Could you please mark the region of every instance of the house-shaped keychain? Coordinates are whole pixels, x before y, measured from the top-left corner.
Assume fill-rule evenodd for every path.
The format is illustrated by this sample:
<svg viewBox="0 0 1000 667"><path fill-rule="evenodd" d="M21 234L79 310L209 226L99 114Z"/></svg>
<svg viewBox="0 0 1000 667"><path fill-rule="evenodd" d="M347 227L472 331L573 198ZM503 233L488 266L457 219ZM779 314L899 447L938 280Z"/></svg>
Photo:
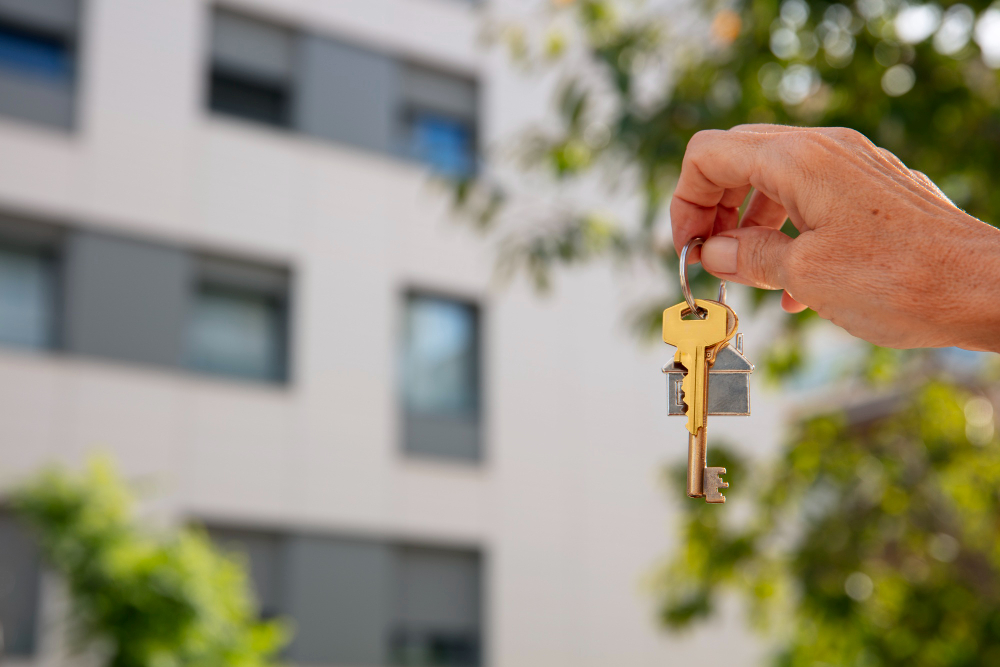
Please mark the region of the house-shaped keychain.
<svg viewBox="0 0 1000 667"><path fill-rule="evenodd" d="M715 362L709 370L708 380L707 415L749 416L750 412L749 377L755 368L743 354L743 333L737 333L733 341L717 353ZM667 380L668 415L686 415L681 386L685 373L683 367L672 361L662 368Z"/></svg>

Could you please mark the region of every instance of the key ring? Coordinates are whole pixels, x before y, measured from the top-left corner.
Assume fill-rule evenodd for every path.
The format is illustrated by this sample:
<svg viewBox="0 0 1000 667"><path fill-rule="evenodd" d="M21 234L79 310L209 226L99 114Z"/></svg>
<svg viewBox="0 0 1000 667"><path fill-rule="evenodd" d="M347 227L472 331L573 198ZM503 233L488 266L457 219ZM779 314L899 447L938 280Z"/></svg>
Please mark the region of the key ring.
<svg viewBox="0 0 1000 667"><path fill-rule="evenodd" d="M682 249L679 262L679 273L681 289L686 302L692 313L700 319L704 319L704 315L700 312L692 295L688 281L687 274L687 257L690 251L694 248L703 245L705 239L701 237L696 237L689 240ZM726 300L726 280L721 280L720 285L718 299L720 303L725 304Z"/></svg>

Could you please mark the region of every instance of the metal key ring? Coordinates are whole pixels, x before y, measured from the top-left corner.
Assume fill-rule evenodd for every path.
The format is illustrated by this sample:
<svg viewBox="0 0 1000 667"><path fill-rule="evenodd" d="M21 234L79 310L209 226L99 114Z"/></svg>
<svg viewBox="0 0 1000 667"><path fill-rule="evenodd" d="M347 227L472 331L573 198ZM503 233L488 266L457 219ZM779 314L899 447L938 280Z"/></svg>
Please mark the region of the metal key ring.
<svg viewBox="0 0 1000 667"><path fill-rule="evenodd" d="M679 262L679 273L681 289L686 302L691 311L700 319L704 319L704 315L699 310L692 295L688 281L687 274L687 258L690 250L703 244L706 240L701 237L696 237L689 240L682 249ZM726 280L721 280L720 285L718 299L720 303L725 304L726 300Z"/></svg>

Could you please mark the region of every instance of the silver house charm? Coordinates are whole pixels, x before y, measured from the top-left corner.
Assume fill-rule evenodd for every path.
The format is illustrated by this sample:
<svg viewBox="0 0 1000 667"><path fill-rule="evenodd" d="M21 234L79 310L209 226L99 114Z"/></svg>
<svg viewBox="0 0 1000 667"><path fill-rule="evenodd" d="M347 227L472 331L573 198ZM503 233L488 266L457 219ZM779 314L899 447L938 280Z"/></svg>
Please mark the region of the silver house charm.
<svg viewBox="0 0 1000 667"><path fill-rule="evenodd" d="M743 355L743 333L737 333L734 341L718 352L715 362L709 370L708 379L707 414L721 416L750 416L749 377L755 366ZM668 415L686 415L682 398L681 385L685 373L684 368L672 361L663 367L667 382Z"/></svg>

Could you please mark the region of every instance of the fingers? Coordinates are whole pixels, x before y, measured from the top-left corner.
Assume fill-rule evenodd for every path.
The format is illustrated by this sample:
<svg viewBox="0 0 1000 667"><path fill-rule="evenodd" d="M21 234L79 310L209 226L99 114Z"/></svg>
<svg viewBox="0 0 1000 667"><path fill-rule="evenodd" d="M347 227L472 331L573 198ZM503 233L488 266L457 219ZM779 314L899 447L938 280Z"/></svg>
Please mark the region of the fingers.
<svg viewBox="0 0 1000 667"><path fill-rule="evenodd" d="M808 307L795 299L787 291L783 291L781 298L781 305L782 309L789 313L795 314L806 310Z"/></svg>
<svg viewBox="0 0 1000 667"><path fill-rule="evenodd" d="M782 289L786 287L788 258L793 239L774 229L763 227L750 227L731 230L709 238L702 247L701 261L704 268L719 278L765 289Z"/></svg>
<svg viewBox="0 0 1000 667"><path fill-rule="evenodd" d="M788 216L783 206L768 197L760 191L754 191L744 213L740 227L759 226L780 229L783 225Z"/></svg>
<svg viewBox="0 0 1000 667"><path fill-rule="evenodd" d="M720 204L727 191L747 188L751 184L749 178L754 162L752 151L747 150L745 137L750 135L720 131L704 131L698 133L689 143L683 160L681 173L670 207L675 247L679 253L690 238L698 236L707 238L714 230Z"/></svg>
<svg viewBox="0 0 1000 667"><path fill-rule="evenodd" d="M674 243L678 253L693 236L709 237L713 232L734 228L736 224L736 209L751 186L762 191L773 200L777 198L768 183L787 177L789 164L786 153L775 149L775 144L794 133L783 131L758 131L744 128L733 131L708 130L700 132L690 141L683 161L681 173L670 207ZM776 126L760 126L771 129Z"/></svg>
<svg viewBox="0 0 1000 667"><path fill-rule="evenodd" d="M713 236L732 229L758 226L780 230L788 216L783 206L768 197L759 191L754 191L741 220L739 218L738 205L724 208L720 202L719 208L711 234ZM736 201L742 196L745 200L745 195L750 186L745 188L728 190L723 197L723 201ZM696 247L689 251L688 264L701 262L701 247Z"/></svg>

